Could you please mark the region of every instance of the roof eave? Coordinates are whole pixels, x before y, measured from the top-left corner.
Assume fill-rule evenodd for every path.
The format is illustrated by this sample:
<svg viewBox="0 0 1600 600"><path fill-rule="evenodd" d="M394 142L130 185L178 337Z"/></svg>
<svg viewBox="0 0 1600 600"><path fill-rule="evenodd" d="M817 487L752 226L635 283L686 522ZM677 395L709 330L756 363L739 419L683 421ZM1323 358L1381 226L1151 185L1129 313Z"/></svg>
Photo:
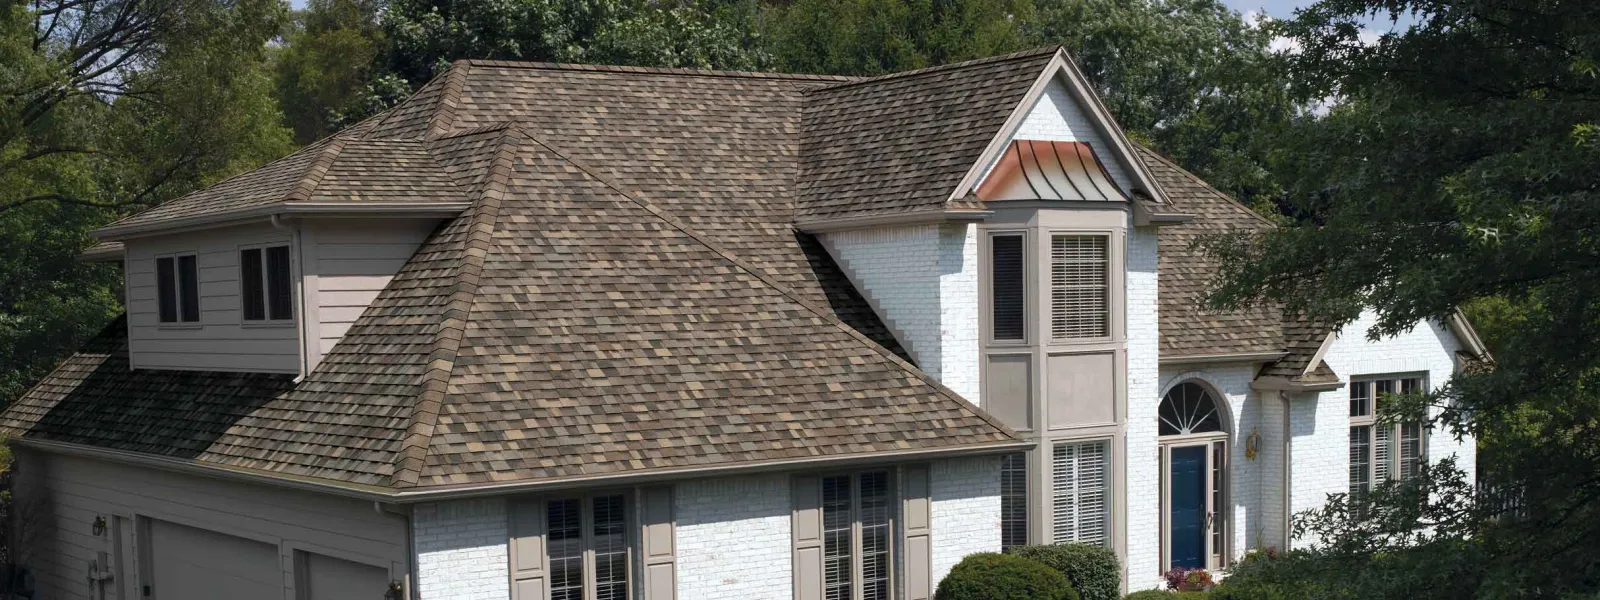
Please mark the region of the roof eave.
<svg viewBox="0 0 1600 600"><path fill-rule="evenodd" d="M454 202L281 202L260 206L136 224L107 226L94 231L92 235L103 241L118 241L140 237L238 225L279 216L294 217L431 218L449 218L457 216L472 205L466 201Z"/></svg>
<svg viewBox="0 0 1600 600"><path fill-rule="evenodd" d="M1257 378L1251 382L1251 389L1266 391L1304 392L1320 392L1337 390L1345 386L1344 381L1318 382L1309 382L1278 376L1268 376Z"/></svg>
<svg viewBox="0 0 1600 600"><path fill-rule="evenodd" d="M1193 221L1196 215L1180 212L1159 212L1151 210L1144 202L1132 201L1135 226L1164 226L1185 224Z"/></svg>
<svg viewBox="0 0 1600 600"><path fill-rule="evenodd" d="M126 250L124 245L120 243L110 242L95 245L77 255L76 260L85 263L119 263L123 261Z"/></svg>
<svg viewBox="0 0 1600 600"><path fill-rule="evenodd" d="M1195 355L1163 356L1158 360L1161 365L1177 365L1256 362L1272 362L1287 356L1288 352L1280 351L1272 351L1268 352L1234 353Z"/></svg>
<svg viewBox="0 0 1600 600"><path fill-rule="evenodd" d="M950 210L940 209L912 211L883 214L842 217L797 217L793 223L796 228L807 233L821 233L868 228L960 222L983 221L993 217L993 211L985 210Z"/></svg>

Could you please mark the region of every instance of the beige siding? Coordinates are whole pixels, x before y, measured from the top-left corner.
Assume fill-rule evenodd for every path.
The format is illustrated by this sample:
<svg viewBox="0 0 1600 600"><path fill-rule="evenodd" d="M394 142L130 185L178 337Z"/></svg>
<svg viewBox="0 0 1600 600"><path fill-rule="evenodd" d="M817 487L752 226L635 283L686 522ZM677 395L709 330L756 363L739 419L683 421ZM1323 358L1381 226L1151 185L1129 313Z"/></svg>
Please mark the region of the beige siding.
<svg viewBox="0 0 1600 600"><path fill-rule="evenodd" d="M296 553L310 552L383 569L391 580L403 580L406 572L406 521L400 516L376 510L371 502L108 463L93 460L28 451L21 456L19 497L21 518L31 523L32 539L21 552L34 569L40 598L93 598L85 573L101 551L115 558L118 542L111 526L102 536L93 535L93 524L97 515L114 524L117 517L139 518L146 542L151 524L160 521L251 540L275 548L283 589L273 597L295 598ZM102 583L107 598L114 598L127 581Z"/></svg>
<svg viewBox="0 0 1600 600"><path fill-rule="evenodd" d="M239 248L246 245L293 242L293 230L264 223L185 234L127 240L127 294L131 361L134 368L279 372L299 372L299 337L294 324L246 325L242 321L238 258ZM199 326L158 323L155 260L157 255L191 251L197 255L201 319Z"/></svg>
<svg viewBox="0 0 1600 600"><path fill-rule="evenodd" d="M381 221L333 221L309 224L303 230L302 246L308 248L306 290L315 297L313 312L317 325L313 344L307 346L314 366L331 349L434 229L438 221L393 219Z"/></svg>

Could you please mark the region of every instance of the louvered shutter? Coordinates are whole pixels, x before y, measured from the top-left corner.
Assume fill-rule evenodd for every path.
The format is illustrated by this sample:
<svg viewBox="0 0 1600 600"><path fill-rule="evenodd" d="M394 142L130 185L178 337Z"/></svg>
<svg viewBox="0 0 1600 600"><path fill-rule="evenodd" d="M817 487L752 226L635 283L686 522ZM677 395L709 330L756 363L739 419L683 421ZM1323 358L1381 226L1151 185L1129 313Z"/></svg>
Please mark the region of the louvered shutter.
<svg viewBox="0 0 1600 600"><path fill-rule="evenodd" d="M792 519L794 596L795 600L823 600L823 564L821 498L820 477L795 477L792 483L793 508Z"/></svg>
<svg viewBox="0 0 1600 600"><path fill-rule="evenodd" d="M1109 295L1107 238L1103 236L1053 236L1051 254L1052 337L1057 339L1105 337L1109 335Z"/></svg>
<svg viewBox="0 0 1600 600"><path fill-rule="evenodd" d="M511 504L511 530L509 554L512 589L511 600L547 600L547 574L545 554L545 532L546 522L544 501L518 501Z"/></svg>
<svg viewBox="0 0 1600 600"><path fill-rule="evenodd" d="M1381 424L1370 427L1374 434L1372 454L1373 473L1372 484L1380 483L1388 480L1391 475L1391 466L1393 462L1392 445L1392 426Z"/></svg>
<svg viewBox="0 0 1600 600"><path fill-rule="evenodd" d="M1109 506L1108 474L1109 468L1109 444L1103 441L1055 445L1052 459L1053 539L1055 543L1077 542L1102 545L1108 542Z"/></svg>
<svg viewBox="0 0 1600 600"><path fill-rule="evenodd" d="M1027 479L1028 457L1026 453L1008 454L1002 458L1001 470L1002 526L1002 550L1017 546L1026 545L1028 536L1028 521L1027 516L1028 498Z"/></svg>
<svg viewBox="0 0 1600 600"><path fill-rule="evenodd" d="M993 340L1025 340L1025 260L1023 250L1023 235L998 235L991 238L991 287Z"/></svg>

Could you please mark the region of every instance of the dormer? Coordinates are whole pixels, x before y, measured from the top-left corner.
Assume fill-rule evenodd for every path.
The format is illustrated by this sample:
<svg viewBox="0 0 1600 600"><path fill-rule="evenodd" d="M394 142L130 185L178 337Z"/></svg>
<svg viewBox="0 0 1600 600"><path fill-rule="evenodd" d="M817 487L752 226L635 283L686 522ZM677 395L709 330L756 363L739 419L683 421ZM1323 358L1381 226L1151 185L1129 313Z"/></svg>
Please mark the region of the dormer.
<svg viewBox="0 0 1600 600"><path fill-rule="evenodd" d="M343 133L258 169L122 220L95 232L103 243L84 256L88 260L119 260L124 266L130 366L134 368L308 374L444 219L457 215L469 204L453 180L434 166L421 142L365 140ZM371 146L381 146L383 162L372 160Z"/></svg>

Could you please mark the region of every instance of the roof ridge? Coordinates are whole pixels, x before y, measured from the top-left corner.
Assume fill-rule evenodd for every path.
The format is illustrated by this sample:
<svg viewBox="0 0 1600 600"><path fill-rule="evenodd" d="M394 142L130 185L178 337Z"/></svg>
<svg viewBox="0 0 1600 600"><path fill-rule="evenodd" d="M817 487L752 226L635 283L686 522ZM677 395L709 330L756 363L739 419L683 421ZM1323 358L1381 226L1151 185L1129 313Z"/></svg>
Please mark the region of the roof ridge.
<svg viewBox="0 0 1600 600"><path fill-rule="evenodd" d="M431 135L435 136L449 131L454 122L456 109L460 101L471 65L470 61L461 61L456 64L446 73L446 77L440 97L436 103L434 113L430 119L426 135Z"/></svg>
<svg viewBox="0 0 1600 600"><path fill-rule="evenodd" d="M1277 228L1278 224L1259 214L1252 209L1233 198L1229 195L1218 190L1206 181L1179 165L1175 162L1143 144L1130 140L1138 149L1165 165L1177 171L1182 175L1192 180L1214 194L1258 220L1271 227Z"/></svg>
<svg viewBox="0 0 1600 600"><path fill-rule="evenodd" d="M908 361L896 355L829 312L814 306L785 285L775 280L763 270L741 259L714 241L696 231L684 222L650 202L625 190L613 180L554 146L525 131L518 125L516 129L533 142L545 148L594 179L696 241L740 269L755 277L816 317L833 326L894 364L909 371L943 395L959 404L990 425L1014 437L1018 437L1014 430L946 386L938 380Z"/></svg>
<svg viewBox="0 0 1600 600"><path fill-rule="evenodd" d="M616 65L599 65L572 63L479 59L462 59L453 63L459 65L540 70L555 70L633 73L683 76L729 77L738 78L830 81L852 81L854 77L834 75L785 73L750 71Z"/></svg>
<svg viewBox="0 0 1600 600"><path fill-rule="evenodd" d="M433 347L428 356L425 371L419 381L421 390L409 416L410 421L390 482L395 487L412 487L418 484L438 421L474 301L477 295L483 267L510 175L511 163L510 149L515 146L512 133L506 133L499 141L483 192L474 203L462 246L463 253L462 264L457 270L449 301L431 343Z"/></svg>
<svg viewBox="0 0 1600 600"><path fill-rule="evenodd" d="M325 146L314 160L306 168L303 175L283 198L281 202L306 202L319 185L331 166L343 149L344 145L348 142L348 138L336 136L330 136L330 143Z"/></svg>
<svg viewBox="0 0 1600 600"><path fill-rule="evenodd" d="M964 61L869 77L855 78L836 84L812 87L807 89L808 93L813 92L834 90L887 80L917 77L976 66L1034 57L1045 54L1054 54L1064 48L1060 45L1034 48L1011 53L980 58Z"/></svg>

